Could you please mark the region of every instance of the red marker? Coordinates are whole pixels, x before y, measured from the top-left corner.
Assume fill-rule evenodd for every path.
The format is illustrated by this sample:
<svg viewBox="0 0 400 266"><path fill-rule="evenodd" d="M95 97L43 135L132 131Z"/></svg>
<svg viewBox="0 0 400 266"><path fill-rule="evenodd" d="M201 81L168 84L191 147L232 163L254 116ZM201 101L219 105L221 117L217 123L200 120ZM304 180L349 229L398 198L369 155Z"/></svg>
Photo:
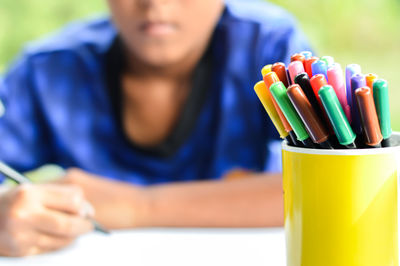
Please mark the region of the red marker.
<svg viewBox="0 0 400 266"><path fill-rule="evenodd" d="M327 127L330 133L333 134L334 132L333 128L332 123L331 123L325 108L324 107L319 95L319 91L323 86L328 85L325 76L322 74L316 74L318 75L314 75L310 80L310 83L314 93L317 99L321 109L323 110L323 114L326 122L328 124Z"/></svg>
<svg viewBox="0 0 400 266"><path fill-rule="evenodd" d="M316 74L318 75L314 75L310 80L311 85L315 95L322 109L324 108L322 104L321 100L318 93L319 89L323 86L328 85L325 76L322 74Z"/></svg>
<svg viewBox="0 0 400 266"><path fill-rule="evenodd" d="M312 76L312 70L311 66L315 61L319 60L319 58L314 56L313 56L309 58L304 61L304 65L305 71L308 75L310 79Z"/></svg>
<svg viewBox="0 0 400 266"><path fill-rule="evenodd" d="M276 62L278 63L273 64L271 69L272 69L273 72L275 72L281 82L287 87L289 86L289 83L287 75L286 68L285 64L281 62Z"/></svg>
<svg viewBox="0 0 400 266"><path fill-rule="evenodd" d="M294 61L290 63L288 67L289 75L291 79L291 84L294 84L295 82L295 77L299 74L304 72L304 67L302 62L300 61Z"/></svg>

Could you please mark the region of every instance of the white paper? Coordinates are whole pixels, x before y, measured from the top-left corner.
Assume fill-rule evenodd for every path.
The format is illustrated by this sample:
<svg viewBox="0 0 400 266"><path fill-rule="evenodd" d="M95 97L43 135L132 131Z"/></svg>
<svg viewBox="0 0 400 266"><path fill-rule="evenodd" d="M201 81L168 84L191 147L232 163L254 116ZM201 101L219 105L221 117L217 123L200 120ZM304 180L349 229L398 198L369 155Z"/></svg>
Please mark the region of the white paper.
<svg viewBox="0 0 400 266"><path fill-rule="evenodd" d="M264 265L285 266L285 245L283 228L277 229L155 229L120 231L114 231L109 237L95 232L82 237L71 246L63 250L51 253L24 258L0 258L0 266L37 266L48 265L61 266L102 265L118 266L123 265L146 266L162 266L166 265L181 266L240 266L259 266Z"/></svg>

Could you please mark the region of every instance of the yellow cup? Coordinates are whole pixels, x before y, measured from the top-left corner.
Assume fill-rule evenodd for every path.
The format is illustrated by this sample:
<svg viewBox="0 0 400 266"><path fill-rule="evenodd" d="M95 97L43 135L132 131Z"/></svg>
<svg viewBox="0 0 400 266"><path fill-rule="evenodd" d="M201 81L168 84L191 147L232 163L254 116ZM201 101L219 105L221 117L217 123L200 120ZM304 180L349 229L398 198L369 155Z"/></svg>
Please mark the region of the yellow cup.
<svg viewBox="0 0 400 266"><path fill-rule="evenodd" d="M399 165L400 144L394 147L386 148L347 150L329 150L300 148L288 146L284 141L282 145L285 228L288 266L398 266L398 237L397 180ZM392 137L393 142L400 143L400 135L396 133Z"/></svg>

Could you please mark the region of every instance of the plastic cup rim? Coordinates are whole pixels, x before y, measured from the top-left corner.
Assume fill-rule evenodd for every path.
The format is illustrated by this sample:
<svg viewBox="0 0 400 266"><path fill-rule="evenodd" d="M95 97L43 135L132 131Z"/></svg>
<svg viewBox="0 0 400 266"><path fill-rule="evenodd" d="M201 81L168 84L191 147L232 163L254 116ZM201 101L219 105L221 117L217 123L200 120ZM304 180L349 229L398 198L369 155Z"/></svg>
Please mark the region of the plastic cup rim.
<svg viewBox="0 0 400 266"><path fill-rule="evenodd" d="M400 145L391 147L379 148L354 149L314 149L298 147L289 146L285 139L282 143L282 149L289 152L306 154L329 155L347 155L351 156L358 155L366 155L385 154L389 154L393 153L400 152ZM400 139L400 132L393 132L391 137L396 136Z"/></svg>

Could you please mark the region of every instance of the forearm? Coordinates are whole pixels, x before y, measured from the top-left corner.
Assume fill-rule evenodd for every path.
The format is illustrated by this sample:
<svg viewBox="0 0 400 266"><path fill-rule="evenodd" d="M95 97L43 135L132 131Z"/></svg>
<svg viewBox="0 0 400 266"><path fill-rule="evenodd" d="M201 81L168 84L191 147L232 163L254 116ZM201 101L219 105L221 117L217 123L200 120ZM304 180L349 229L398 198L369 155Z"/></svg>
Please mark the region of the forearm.
<svg viewBox="0 0 400 266"><path fill-rule="evenodd" d="M167 184L167 185L154 186L144 189L149 201L148 210L142 222L142 226L201 227L254 227L281 226L283 223L283 200L282 179L280 174L269 174L257 175L255 174L250 177L229 181L211 181Z"/></svg>

